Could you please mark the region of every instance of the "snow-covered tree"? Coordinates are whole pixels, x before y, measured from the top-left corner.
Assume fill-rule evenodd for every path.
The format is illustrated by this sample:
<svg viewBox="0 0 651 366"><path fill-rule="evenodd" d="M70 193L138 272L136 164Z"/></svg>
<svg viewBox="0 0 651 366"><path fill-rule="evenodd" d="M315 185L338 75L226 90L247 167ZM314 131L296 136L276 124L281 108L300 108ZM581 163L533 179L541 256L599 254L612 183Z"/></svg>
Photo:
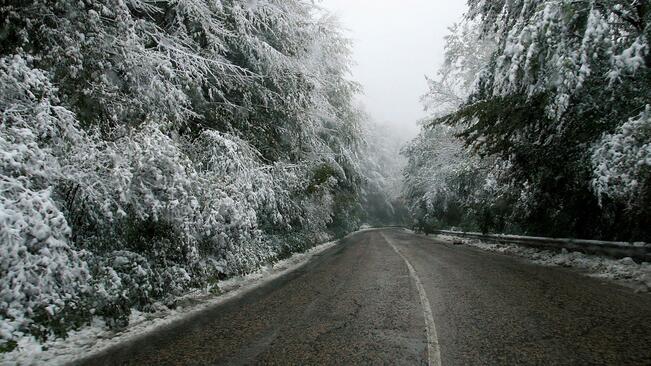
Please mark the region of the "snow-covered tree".
<svg viewBox="0 0 651 366"><path fill-rule="evenodd" d="M334 18L307 0L190 0L168 1L115 0L11 1L0 6L0 133L0 330L0 348L11 348L20 336L61 334L99 314L113 325L124 325L132 307L147 310L154 301L171 301L191 287L211 286L223 277L251 272L262 265L356 228L361 219L362 174L360 162L363 144L360 114L352 103L359 87L348 79L350 61L349 42L342 34Z"/></svg>
<svg viewBox="0 0 651 366"><path fill-rule="evenodd" d="M89 277L89 270L83 253L70 243L71 229L54 186L67 179L68 155L73 145L86 142L73 113L59 105L57 91L50 81L46 72L33 68L31 58L14 55L0 58L0 279L0 337L5 342L30 332L38 335L47 333L66 311L77 303Z"/></svg>
<svg viewBox="0 0 651 366"><path fill-rule="evenodd" d="M496 229L486 222L499 219L493 216L505 216L496 209L504 194L502 185L497 181L501 174L495 158L482 159L458 138L461 128L438 123L437 120L457 111L466 101L490 60L495 43L488 37L483 38L477 23L466 20L449 28L450 34L446 37L445 59L435 78L428 78L429 91L421 98L426 110L431 116L423 122L420 134L401 151L407 159L407 165L404 171L404 198L415 225L420 230L429 230L436 228L463 227L470 230L481 230ZM506 225L500 225L501 230Z"/></svg>
<svg viewBox="0 0 651 366"><path fill-rule="evenodd" d="M594 169L593 187L603 207L603 200L614 200L624 203L627 216L633 216L631 221L642 231L651 224L650 220L651 214L649 202L651 202L651 107L647 105L644 111L621 126L613 133L604 136L595 146L592 157Z"/></svg>
<svg viewBox="0 0 651 366"><path fill-rule="evenodd" d="M487 35L483 37L477 23L465 19L463 22L455 24L448 29L449 33L445 38L445 44L444 63L439 69L435 78L426 78L428 83L428 90L421 100L429 114L431 119L447 115L455 111L465 102L484 71L495 47L493 40Z"/></svg>
<svg viewBox="0 0 651 366"><path fill-rule="evenodd" d="M452 124L461 129L460 137L470 146L484 156L495 156L508 163L509 175L516 187L528 187L529 204L522 225L527 231L539 234L628 239L642 239L649 234L640 220L644 215L640 208L649 204L630 206L626 199L610 190L604 190L599 182L611 179L600 175L616 171L603 167L619 165L618 161L604 162L615 155L604 154L603 135L615 136L650 103L651 95L646 87L650 79L649 33L651 28L651 10L648 1L610 0L574 1L568 0L514 0L494 1L472 0L469 4L468 18L479 25L484 39L496 42L495 50L467 100L453 113L441 118L437 122ZM630 168L631 179L639 182L646 180L644 170ZM593 150L599 157L593 159Z"/></svg>
<svg viewBox="0 0 651 366"><path fill-rule="evenodd" d="M407 223L409 219L402 196L403 181L402 176L402 171L406 164L406 160L400 153L402 146L408 141L409 137L404 130L400 131L398 126L376 123L367 117L365 125L365 145L362 162L362 168L365 180L363 200L366 213L366 223L373 225L397 225Z"/></svg>

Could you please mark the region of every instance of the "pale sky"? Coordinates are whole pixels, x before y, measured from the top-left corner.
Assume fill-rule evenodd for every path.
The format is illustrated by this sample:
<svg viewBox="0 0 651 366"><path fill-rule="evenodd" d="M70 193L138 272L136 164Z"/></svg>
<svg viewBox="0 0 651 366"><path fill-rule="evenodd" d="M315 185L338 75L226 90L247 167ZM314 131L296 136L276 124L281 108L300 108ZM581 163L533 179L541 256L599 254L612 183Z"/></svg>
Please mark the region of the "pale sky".
<svg viewBox="0 0 651 366"><path fill-rule="evenodd" d="M426 115L419 100L426 90L425 75L433 76L443 60L444 37L448 27L459 20L466 9L466 0L320 0L319 4L337 14L342 24L348 31L348 36L354 40L354 58L357 64L353 70L353 78L363 85L365 94L362 98L362 102L376 122L391 124L415 135L417 129L417 121Z"/></svg>

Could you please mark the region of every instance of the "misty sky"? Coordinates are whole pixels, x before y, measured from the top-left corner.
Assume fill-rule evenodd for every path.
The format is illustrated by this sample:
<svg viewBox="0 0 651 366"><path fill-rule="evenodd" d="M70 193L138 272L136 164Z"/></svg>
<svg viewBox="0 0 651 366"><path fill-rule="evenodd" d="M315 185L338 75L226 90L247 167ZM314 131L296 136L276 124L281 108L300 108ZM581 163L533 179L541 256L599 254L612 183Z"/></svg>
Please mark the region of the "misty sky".
<svg viewBox="0 0 651 366"><path fill-rule="evenodd" d="M425 75L434 75L443 58L444 37L447 33L447 27L458 21L465 10L466 0L322 0L320 4L338 15L344 27L349 30L349 36L355 41L354 50L354 57L357 64L354 69L354 78L362 84L365 92L362 101L368 111L377 122L399 126L414 134L417 130L416 122L425 115L418 98L426 91Z"/></svg>

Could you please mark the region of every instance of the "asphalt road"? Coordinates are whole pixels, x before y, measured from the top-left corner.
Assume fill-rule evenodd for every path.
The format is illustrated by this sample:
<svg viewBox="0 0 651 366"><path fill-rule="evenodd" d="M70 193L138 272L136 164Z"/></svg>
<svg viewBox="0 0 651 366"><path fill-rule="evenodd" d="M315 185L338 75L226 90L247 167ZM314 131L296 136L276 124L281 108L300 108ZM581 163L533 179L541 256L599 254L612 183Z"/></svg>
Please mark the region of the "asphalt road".
<svg viewBox="0 0 651 366"><path fill-rule="evenodd" d="M185 321L169 326L135 342L117 347L79 363L86 365L340 365L548 365L651 365L651 296L564 269L538 266L510 257L430 239L398 229L385 229L359 233L349 237L290 274Z"/></svg>

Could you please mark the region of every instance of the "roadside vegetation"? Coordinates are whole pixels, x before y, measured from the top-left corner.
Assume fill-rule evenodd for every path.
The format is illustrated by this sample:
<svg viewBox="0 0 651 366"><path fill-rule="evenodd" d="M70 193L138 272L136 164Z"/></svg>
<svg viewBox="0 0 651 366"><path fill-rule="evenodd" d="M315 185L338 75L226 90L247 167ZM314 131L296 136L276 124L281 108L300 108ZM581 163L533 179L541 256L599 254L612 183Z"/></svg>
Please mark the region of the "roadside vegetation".
<svg viewBox="0 0 651 366"><path fill-rule="evenodd" d="M432 117L423 122L422 133L402 151L407 159L404 196L417 228L424 231L454 227L473 231L634 241L651 241L651 91L648 87L651 77L651 6L648 1L629 0L562 1L540 0L510 1L470 1L464 21L450 29L444 63L436 76L430 80L430 90L423 99Z"/></svg>
<svg viewBox="0 0 651 366"><path fill-rule="evenodd" d="M373 201L377 211L392 210L389 198L373 180L387 176L373 152L379 142L368 132L374 127L352 102L360 87L348 78L349 42L330 15L307 0L214 1L80 0L48 1L6 1L0 7L0 212L0 351L10 351L21 337L47 338L61 335L98 317L115 327L126 327L131 309L147 311L161 305L174 306L176 298L191 289L204 288L228 277L249 273L257 268L358 228L363 221L372 220L365 208Z"/></svg>

